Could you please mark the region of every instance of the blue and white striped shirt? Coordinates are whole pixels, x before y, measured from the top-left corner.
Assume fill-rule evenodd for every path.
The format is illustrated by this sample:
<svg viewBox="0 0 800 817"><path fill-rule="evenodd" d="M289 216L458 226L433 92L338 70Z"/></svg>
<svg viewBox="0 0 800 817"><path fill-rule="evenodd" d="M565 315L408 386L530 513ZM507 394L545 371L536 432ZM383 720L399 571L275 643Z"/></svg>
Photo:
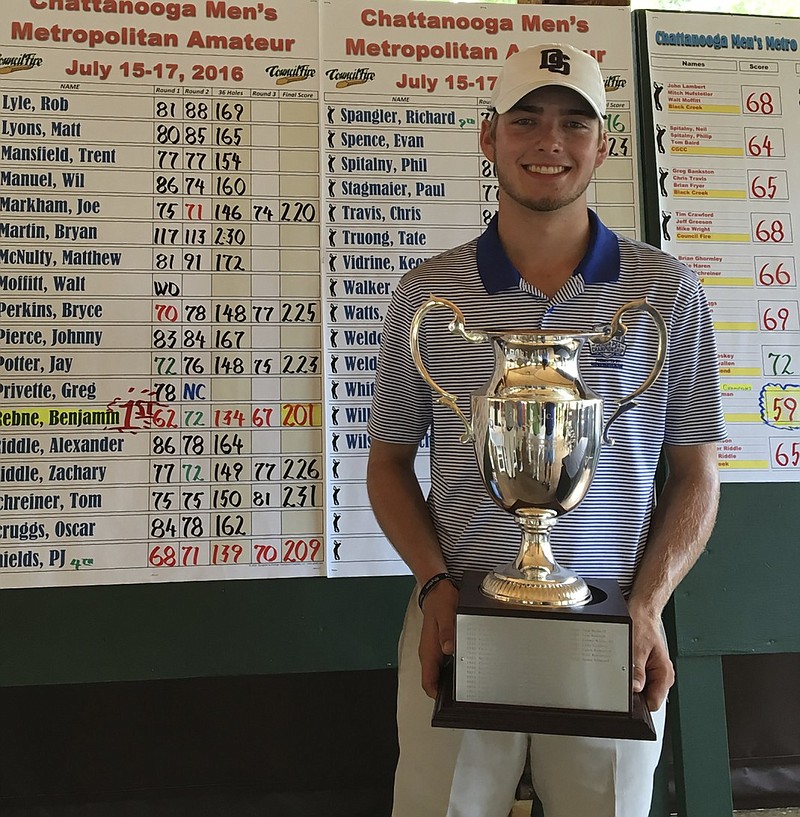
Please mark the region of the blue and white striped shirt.
<svg viewBox="0 0 800 817"><path fill-rule="evenodd" d="M622 415L610 429L616 444L603 446L591 488L579 506L556 521L551 538L556 561L586 577L615 579L628 590L645 545L654 499L654 478L662 444L687 445L723 440L726 435L720 400L716 345L707 301L695 272L656 248L613 234L590 210L591 236L589 248L573 275L551 299L521 278L500 245L495 219L479 238L431 259L404 276L396 288L387 313L369 427L372 436L388 443L415 444L430 430L431 482L428 504L448 569L459 578L464 569L491 569L515 559L521 533L512 515L503 511L490 498L479 474L473 445L459 443L464 426L451 410L441 405L416 368L410 353L409 328L415 311L433 294L452 300L464 313L467 329L587 332L604 328L620 305L645 297L663 316L669 332L666 365L657 382L637 400L636 408ZM495 366L491 344L472 344L446 331L452 315L447 309L429 312L420 331L420 350L429 373L442 388L459 396L459 405L469 417L469 395L481 393ZM593 356L587 344L580 353L581 380L603 400L606 421L619 400L639 386L649 374L656 354L657 333L649 316L638 314L624 318L628 328L619 356Z"/></svg>

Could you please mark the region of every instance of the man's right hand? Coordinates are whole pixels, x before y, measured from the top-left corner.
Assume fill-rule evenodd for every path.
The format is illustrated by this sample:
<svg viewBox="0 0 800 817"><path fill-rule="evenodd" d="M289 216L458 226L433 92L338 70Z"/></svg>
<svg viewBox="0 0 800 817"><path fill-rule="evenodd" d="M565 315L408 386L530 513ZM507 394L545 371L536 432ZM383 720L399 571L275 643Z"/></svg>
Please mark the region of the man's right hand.
<svg viewBox="0 0 800 817"><path fill-rule="evenodd" d="M454 654L455 642L455 626L458 591L449 581L441 581L426 596L423 605L423 623L419 647L422 686L428 697L435 698L437 693L441 667L446 657Z"/></svg>

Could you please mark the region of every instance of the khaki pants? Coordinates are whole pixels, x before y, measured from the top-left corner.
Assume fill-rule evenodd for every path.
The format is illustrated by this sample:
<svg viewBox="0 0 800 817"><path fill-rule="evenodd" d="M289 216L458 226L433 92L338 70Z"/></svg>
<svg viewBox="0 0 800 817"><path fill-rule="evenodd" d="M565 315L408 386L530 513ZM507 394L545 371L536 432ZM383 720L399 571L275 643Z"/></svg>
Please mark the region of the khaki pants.
<svg viewBox="0 0 800 817"><path fill-rule="evenodd" d="M444 817L447 810L456 760L463 735L463 730L433 728L430 724L434 703L422 690L418 649L423 617L417 603L418 588L414 589L408 605L399 644L397 720L400 752L395 778L393 817Z"/></svg>
<svg viewBox="0 0 800 817"><path fill-rule="evenodd" d="M528 753L530 757L534 787L548 817L648 817L652 794L653 776L660 755L665 719L665 706L652 715L659 738L653 742L431 728L432 702L421 689L418 650L422 616L416 603L416 589L409 603L399 646L398 703L397 713L400 754L395 780L393 817L508 817Z"/></svg>

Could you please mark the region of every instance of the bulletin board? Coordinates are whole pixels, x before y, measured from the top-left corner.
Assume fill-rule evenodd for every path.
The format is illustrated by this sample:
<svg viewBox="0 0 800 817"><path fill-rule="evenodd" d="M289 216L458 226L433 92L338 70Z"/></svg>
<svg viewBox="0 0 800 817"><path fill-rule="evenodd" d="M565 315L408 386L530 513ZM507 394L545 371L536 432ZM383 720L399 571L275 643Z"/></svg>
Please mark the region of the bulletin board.
<svg viewBox="0 0 800 817"><path fill-rule="evenodd" d="M393 288L402 274L432 255L479 235L496 208L497 182L478 148L478 134L500 66L510 53L541 41L562 40L593 53L607 78L610 156L590 189L590 200L608 225L632 237L641 232L630 13L624 8L503 6L292 0L253 4L135 0L7 0L0 10L0 438L0 587L65 587L185 581L397 575L408 571L375 523L366 495L367 424L383 316ZM426 440L417 459L421 482L428 481Z"/></svg>
<svg viewBox="0 0 800 817"><path fill-rule="evenodd" d="M647 12L639 18L645 139L649 238L698 272L708 296L717 337L723 407L730 437L717 447L721 479L726 482L795 482L800 474L800 302L798 294L796 232L800 226L797 192L800 187L800 171L792 153L792 137L800 125L800 51L800 24L797 19L726 15Z"/></svg>

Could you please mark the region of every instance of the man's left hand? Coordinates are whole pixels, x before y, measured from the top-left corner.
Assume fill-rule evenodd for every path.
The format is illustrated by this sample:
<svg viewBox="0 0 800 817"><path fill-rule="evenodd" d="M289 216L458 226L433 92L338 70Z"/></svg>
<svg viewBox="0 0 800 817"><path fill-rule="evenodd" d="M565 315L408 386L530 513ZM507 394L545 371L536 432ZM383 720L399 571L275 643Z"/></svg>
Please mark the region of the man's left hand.
<svg viewBox="0 0 800 817"><path fill-rule="evenodd" d="M644 690L646 703L650 711L656 711L661 707L675 679L675 674L663 636L659 617L631 610L634 628L633 635L633 690L638 693Z"/></svg>

